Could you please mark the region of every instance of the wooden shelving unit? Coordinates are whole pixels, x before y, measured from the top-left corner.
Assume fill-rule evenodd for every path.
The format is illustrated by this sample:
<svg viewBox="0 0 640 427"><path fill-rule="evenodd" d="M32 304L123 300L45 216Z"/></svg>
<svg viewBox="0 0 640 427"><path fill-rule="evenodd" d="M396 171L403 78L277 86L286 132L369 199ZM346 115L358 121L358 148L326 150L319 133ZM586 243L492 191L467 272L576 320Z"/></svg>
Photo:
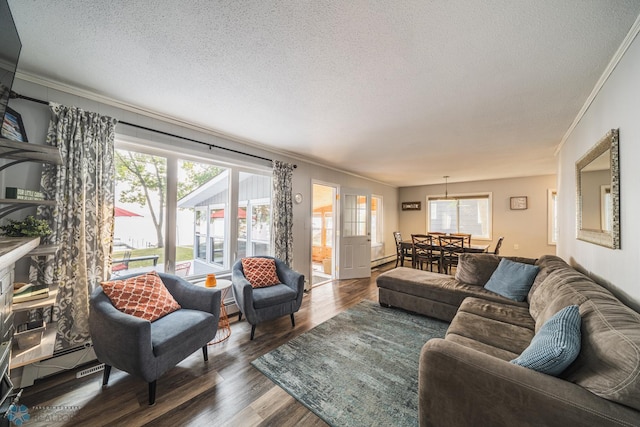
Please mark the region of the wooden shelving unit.
<svg viewBox="0 0 640 427"><path fill-rule="evenodd" d="M62 165L62 159L58 148L46 145L28 143L9 140L5 138L0 138L0 158L13 160L1 166L0 171L12 166L25 162L37 162L58 165ZM24 350L19 349L16 342L11 350L10 369L19 368L32 363L49 358L53 355L57 329L57 324L47 324L40 344ZM0 218L23 208L42 206L55 206L56 202L52 200L32 200L0 198ZM58 293L57 289L50 289L48 298L12 304L12 312L17 313L35 309L42 309L55 305ZM41 257L54 255L58 249L58 245L48 245L38 246L39 240L34 238L34 242L30 242L19 254L20 256Z"/></svg>
<svg viewBox="0 0 640 427"><path fill-rule="evenodd" d="M26 255L31 257L36 256L46 256L55 255L55 254L59 248L59 245L40 245L33 249Z"/></svg>
<svg viewBox="0 0 640 427"><path fill-rule="evenodd" d="M58 292L58 289L49 289L49 297L35 300L12 304L12 312L20 312L35 309L47 307L55 304Z"/></svg>
<svg viewBox="0 0 640 427"><path fill-rule="evenodd" d="M51 324L47 324L40 344L30 348L23 350L18 349L17 342L14 345L11 356L10 368L14 369L33 363L49 358L53 355L57 330L56 322Z"/></svg>
<svg viewBox="0 0 640 427"><path fill-rule="evenodd" d="M10 368L15 369L53 356L57 326L54 322L53 324L47 324L40 344L25 350L20 350L15 342L12 350L10 362ZM57 288L50 289L48 297L35 300L12 304L12 312L17 313L25 311L44 308L55 305L57 300L58 290ZM34 248L25 255L30 257L49 256L55 255L60 245L41 245Z"/></svg>
<svg viewBox="0 0 640 427"><path fill-rule="evenodd" d="M4 199L0 198L0 203L5 204L17 204L15 205L21 204L34 206L47 205L55 205L56 203L55 201L51 200L33 200L11 199Z"/></svg>
<svg viewBox="0 0 640 427"><path fill-rule="evenodd" d="M24 161L39 161L46 163L58 165L62 165L62 160L58 148L46 145L34 144L10 140L5 138L0 138L0 157Z"/></svg>

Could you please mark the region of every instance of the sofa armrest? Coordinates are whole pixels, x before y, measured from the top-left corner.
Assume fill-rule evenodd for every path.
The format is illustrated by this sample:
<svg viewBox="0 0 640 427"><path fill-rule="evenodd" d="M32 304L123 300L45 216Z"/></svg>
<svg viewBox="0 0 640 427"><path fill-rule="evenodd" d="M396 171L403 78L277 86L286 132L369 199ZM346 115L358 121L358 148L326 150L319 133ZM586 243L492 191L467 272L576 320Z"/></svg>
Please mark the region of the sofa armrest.
<svg viewBox="0 0 640 427"><path fill-rule="evenodd" d="M423 346L420 357L419 374L419 417L421 426L468 425L473 420L482 420L480 424L495 426L520 426L539 425L564 427L572 425L625 426L640 425L640 412L599 397L583 388L565 380L530 370L443 339L431 339Z"/></svg>
<svg viewBox="0 0 640 427"><path fill-rule="evenodd" d="M286 285L295 291L297 295L297 300L299 304L301 301L304 290L304 275L292 269L283 262L283 261L276 259L276 267L278 276L282 283Z"/></svg>
<svg viewBox="0 0 640 427"><path fill-rule="evenodd" d="M89 326L95 352L99 361L133 374L139 374L142 370L141 361L149 361L154 359L151 338L151 325L149 321L124 313L115 308L109 299L104 293L101 288L97 288L93 293L90 300Z"/></svg>
<svg viewBox="0 0 640 427"><path fill-rule="evenodd" d="M238 261L232 269L232 289L234 298L239 308L246 318L251 321L256 318L255 310L253 306L253 289L250 283L245 277L241 268L241 264Z"/></svg>
<svg viewBox="0 0 640 427"><path fill-rule="evenodd" d="M160 277L167 288L174 298L182 308L204 311L213 314L217 319L219 318L221 299L221 292L219 289L209 288L194 285L177 276L160 273Z"/></svg>

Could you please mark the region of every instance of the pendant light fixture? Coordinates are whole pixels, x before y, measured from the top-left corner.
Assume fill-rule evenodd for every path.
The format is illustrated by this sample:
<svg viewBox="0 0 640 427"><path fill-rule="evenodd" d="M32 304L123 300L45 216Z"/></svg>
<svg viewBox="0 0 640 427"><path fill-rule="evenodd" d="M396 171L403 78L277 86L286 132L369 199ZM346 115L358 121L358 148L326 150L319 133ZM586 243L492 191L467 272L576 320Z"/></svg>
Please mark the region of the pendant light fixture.
<svg viewBox="0 0 640 427"><path fill-rule="evenodd" d="M443 176L443 177L445 180L445 199L448 199L448 181L449 176L447 175Z"/></svg>

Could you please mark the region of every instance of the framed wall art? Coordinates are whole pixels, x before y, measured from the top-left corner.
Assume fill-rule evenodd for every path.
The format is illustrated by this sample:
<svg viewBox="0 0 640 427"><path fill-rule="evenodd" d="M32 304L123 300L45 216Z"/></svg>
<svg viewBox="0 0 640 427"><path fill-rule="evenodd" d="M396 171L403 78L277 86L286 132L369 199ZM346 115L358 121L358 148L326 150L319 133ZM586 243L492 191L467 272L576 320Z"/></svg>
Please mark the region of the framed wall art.
<svg viewBox="0 0 640 427"><path fill-rule="evenodd" d="M527 197L525 196L517 196L515 197L511 197L510 200L510 209L513 210L525 210L528 208Z"/></svg>
<svg viewBox="0 0 640 427"><path fill-rule="evenodd" d="M421 210L421 202L419 201L416 201L412 202L402 202L402 209L403 211L408 210Z"/></svg>

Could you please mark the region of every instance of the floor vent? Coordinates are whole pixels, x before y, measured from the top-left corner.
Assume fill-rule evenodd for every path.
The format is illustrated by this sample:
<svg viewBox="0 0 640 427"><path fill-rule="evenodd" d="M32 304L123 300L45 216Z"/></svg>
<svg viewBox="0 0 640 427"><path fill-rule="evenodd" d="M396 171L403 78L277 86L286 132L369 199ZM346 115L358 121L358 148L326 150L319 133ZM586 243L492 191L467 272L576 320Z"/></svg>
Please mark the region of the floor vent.
<svg viewBox="0 0 640 427"><path fill-rule="evenodd" d="M76 374L76 378L80 378L99 372L103 370L105 365L104 364L100 364L93 367L84 370L79 372Z"/></svg>

